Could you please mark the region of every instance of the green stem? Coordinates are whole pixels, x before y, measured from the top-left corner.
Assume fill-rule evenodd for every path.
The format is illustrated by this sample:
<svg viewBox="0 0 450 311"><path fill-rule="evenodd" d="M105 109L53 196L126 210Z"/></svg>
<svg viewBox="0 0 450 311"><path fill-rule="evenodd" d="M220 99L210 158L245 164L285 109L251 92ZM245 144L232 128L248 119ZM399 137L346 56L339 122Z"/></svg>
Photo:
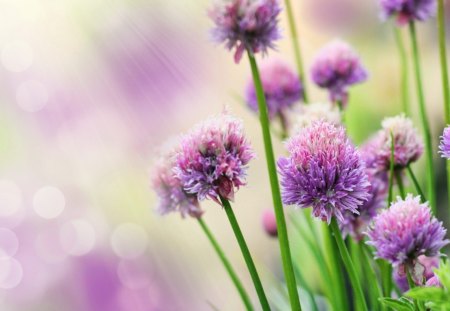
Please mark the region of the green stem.
<svg viewBox="0 0 450 311"><path fill-rule="evenodd" d="M294 265L297 278L299 281L300 286L304 288L304 289L307 293L310 299L311 303L312 311L319 311L319 309L315 299L314 294L304 278L302 273L298 265Z"/></svg>
<svg viewBox="0 0 450 311"><path fill-rule="evenodd" d="M400 194L401 198L404 199L405 199L406 196L404 187L403 183L403 179L401 175L401 171L397 170L395 171L395 175L397 183L397 184Z"/></svg>
<svg viewBox="0 0 450 311"><path fill-rule="evenodd" d="M424 202L426 201L426 198L415 176L415 175L412 170L409 164L407 166L407 170L411 179L413 182L416 189L416 190L421 197L421 201Z"/></svg>
<svg viewBox="0 0 450 311"><path fill-rule="evenodd" d="M222 197L219 197L226 213L240 248L248 269L263 310L266 311L270 311L270 307L267 299L261 282L249 250L236 218L230 204L228 200Z"/></svg>
<svg viewBox="0 0 450 311"><path fill-rule="evenodd" d="M344 264L346 268L350 281L354 291L355 301L356 299L357 304L361 310L368 311L367 305L365 299L363 291L350 256L346 246L344 242L338 225L334 216L331 222L331 228Z"/></svg>
<svg viewBox="0 0 450 311"><path fill-rule="evenodd" d="M254 56L250 50L248 50L248 54L257 97L260 121L262 130L264 143L267 166L272 194L273 203L277 226L279 243L283 268L289 295L291 307L293 311L301 310L300 300L297 289L291 256L285 217L281 197L274 155L270 133L269 122L266 102L262 85L257 65Z"/></svg>
<svg viewBox="0 0 450 311"><path fill-rule="evenodd" d="M410 33L412 45L416 84L420 113L421 120L424 134L425 145L426 161L427 183L427 196L428 196L431 208L434 214L436 214L435 180L434 176L433 155L430 128L426 111L422 80L422 76L419 59L419 52L418 48L416 30L414 21L411 21L409 24Z"/></svg>
<svg viewBox="0 0 450 311"><path fill-rule="evenodd" d="M443 89L444 104L445 118L446 123L450 125L450 97L449 82L446 46L445 19L444 0L438 0L438 18L439 42L440 54L441 70Z"/></svg>
<svg viewBox="0 0 450 311"><path fill-rule="evenodd" d="M361 252L361 256L363 261L363 265L368 268L369 272L368 277L366 274L366 279L369 283L373 284L374 281L376 286L368 286L372 303L372 309L377 310L381 308L383 310L385 309L383 305L379 303L379 298L383 297L382 289L379 283L377 275L375 271L374 265L372 264L370 251L367 246L363 241L359 241L359 247Z"/></svg>
<svg viewBox="0 0 450 311"><path fill-rule="evenodd" d="M323 226L323 233L325 254L329 255L328 256L329 262L332 273L331 274L331 280L333 287L336 292L336 302L339 303L340 308L336 310L349 310L348 301L346 294L345 281L342 269L340 264L338 250L332 236L331 228L324 223Z"/></svg>
<svg viewBox="0 0 450 311"><path fill-rule="evenodd" d="M390 132L391 142L391 148L389 174L389 181L388 200L388 208L389 208L393 199L393 189L394 169L394 139L392 131Z"/></svg>
<svg viewBox="0 0 450 311"><path fill-rule="evenodd" d="M288 21L288 25L290 32L294 53L299 78L303 85L303 90L304 102L308 104L308 95L306 87L306 82L304 74L303 63L301 55L300 47L300 43L298 37L294 16L290 0L285 0L285 4Z"/></svg>
<svg viewBox="0 0 450 311"><path fill-rule="evenodd" d="M408 68L406 52L400 29L396 26L394 26L396 43L398 48L400 60L401 86L401 90L402 96L401 98L403 110L406 115L410 114L409 104L408 79Z"/></svg>
<svg viewBox="0 0 450 311"><path fill-rule="evenodd" d="M198 221L205 234L208 238L213 247L220 259L230 277L238 292L245 306L246 310L250 311L254 310L250 299L246 291L236 273L232 267L229 261L215 238L206 224L202 218L198 218Z"/></svg>
<svg viewBox="0 0 450 311"><path fill-rule="evenodd" d="M409 270L409 268L406 268L407 279L410 290L411 289L415 288L415 284L411 276L411 274ZM415 310L419 310L419 306L417 301L416 299L412 299L415 307Z"/></svg>

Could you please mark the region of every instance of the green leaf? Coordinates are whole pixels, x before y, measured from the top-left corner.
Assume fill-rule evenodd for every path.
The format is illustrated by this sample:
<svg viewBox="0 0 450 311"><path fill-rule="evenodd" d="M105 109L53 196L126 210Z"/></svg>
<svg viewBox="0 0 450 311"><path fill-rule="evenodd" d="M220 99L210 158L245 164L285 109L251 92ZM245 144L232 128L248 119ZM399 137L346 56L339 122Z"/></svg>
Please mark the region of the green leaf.
<svg viewBox="0 0 450 311"><path fill-rule="evenodd" d="M417 287L408 291L405 295L411 298L419 300L435 301L439 301L445 298L445 292L442 288L434 287Z"/></svg>
<svg viewBox="0 0 450 311"><path fill-rule="evenodd" d="M414 311L414 306L411 301L405 300L398 300L390 298L384 297L379 299L380 302L384 305L388 307L392 308L397 311Z"/></svg>

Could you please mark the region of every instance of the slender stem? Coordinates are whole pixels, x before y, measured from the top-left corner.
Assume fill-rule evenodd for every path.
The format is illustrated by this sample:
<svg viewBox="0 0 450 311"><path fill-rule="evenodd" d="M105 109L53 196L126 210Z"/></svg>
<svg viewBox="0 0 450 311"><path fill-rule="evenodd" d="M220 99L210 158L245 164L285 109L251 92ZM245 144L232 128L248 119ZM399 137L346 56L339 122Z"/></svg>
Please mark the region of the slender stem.
<svg viewBox="0 0 450 311"><path fill-rule="evenodd" d="M230 204L228 200L220 196L221 201L230 223L235 235L250 274L256 291L262 307L263 311L270 311L270 307L267 299L261 282L249 250L236 218Z"/></svg>
<svg viewBox="0 0 450 311"><path fill-rule="evenodd" d="M393 199L393 189L394 169L394 139L392 131L390 132L391 142L391 151L390 158L389 177L389 181L388 200L388 209Z"/></svg>
<svg viewBox="0 0 450 311"><path fill-rule="evenodd" d="M299 78L303 85L304 102L308 104L308 93L306 87L306 80L305 80L302 57L301 58L300 43L298 37L294 16L290 0L285 0L285 4L288 20L288 24L290 32L294 53Z"/></svg>
<svg viewBox="0 0 450 311"><path fill-rule="evenodd" d="M368 311L367 305L365 299L363 291L347 248L344 242L338 225L334 216L331 222L331 228L339 250L344 264L347 270L349 278L353 288L355 297L357 304L361 310Z"/></svg>
<svg viewBox="0 0 450 311"><path fill-rule="evenodd" d="M443 89L444 104L445 118L446 124L450 124L450 96L449 83L448 68L446 46L446 33L444 0L438 0L438 23L439 37L440 55L441 69ZM447 183L447 187L448 203L450 206L450 163L448 160L446 163Z"/></svg>
<svg viewBox="0 0 450 311"><path fill-rule="evenodd" d="M402 95L401 97L402 107L405 114L408 115L410 114L409 103L408 76L408 68L406 52L400 29L396 26L394 26L395 36L397 46L399 53L400 62L401 84L401 91Z"/></svg>
<svg viewBox="0 0 450 311"><path fill-rule="evenodd" d="M410 289L413 289L415 286L415 284L412 278L411 274L409 270L409 268L407 268L406 271L408 284ZM417 301L416 299L412 299L415 307L415 310L419 310L419 306Z"/></svg>
<svg viewBox="0 0 450 311"><path fill-rule="evenodd" d="M213 247L220 259L230 277L238 292L245 306L246 310L250 311L254 310L250 299L238 276L237 275L219 244L202 218L198 218L198 221L205 234L208 238Z"/></svg>
<svg viewBox="0 0 450 311"><path fill-rule="evenodd" d="M401 175L401 171L397 170L395 172L395 176L397 183L398 188L400 193L401 198L404 199L405 199L405 195L406 196L403 184L403 179Z"/></svg>
<svg viewBox="0 0 450 311"><path fill-rule="evenodd" d="M323 233L325 254L329 255L328 256L329 262L332 273L331 274L331 280L333 287L336 292L336 300L339 304L339 310L349 310L348 301L346 294L345 281L344 275L340 265L339 256L335 241L333 239L331 229L329 226L324 223L323 226Z"/></svg>
<svg viewBox="0 0 450 311"><path fill-rule="evenodd" d="M412 45L415 72L416 84L420 113L421 120L424 134L426 158L427 186L427 193L432 211L436 214L435 180L434 176L433 155L430 128L426 111L422 80L422 76L419 59L419 52L418 48L416 30L414 21L410 21L409 26Z"/></svg>
<svg viewBox="0 0 450 311"><path fill-rule="evenodd" d="M416 189L416 190L421 197L421 201L424 202L426 201L426 198L415 176L415 175L412 170L409 164L407 166L407 170L411 179L413 182Z"/></svg>
<svg viewBox="0 0 450 311"><path fill-rule="evenodd" d="M365 267L369 268L369 274L366 280L370 282L375 282L375 286L369 286L369 289L372 301L372 309L376 310L380 309L385 310L384 305L380 304L378 299L383 297L382 289L379 283L378 278L372 263L370 251L366 244L362 241L360 241L359 244L363 261Z"/></svg>
<svg viewBox="0 0 450 311"><path fill-rule="evenodd" d="M261 126L263 135L266 159L272 194L273 203L277 226L279 243L283 268L289 295L292 310L301 310L300 302L296 284L287 232L286 222L281 197L274 155L270 133L267 106L261 81L257 65L254 56L250 50L248 50L248 55L249 59L256 92Z"/></svg>
<svg viewBox="0 0 450 311"><path fill-rule="evenodd" d="M308 294L309 297L311 302L312 310L313 311L319 311L319 309L315 299L314 294L304 278L299 266L300 265L294 265L295 270L297 278L301 287L303 287Z"/></svg>

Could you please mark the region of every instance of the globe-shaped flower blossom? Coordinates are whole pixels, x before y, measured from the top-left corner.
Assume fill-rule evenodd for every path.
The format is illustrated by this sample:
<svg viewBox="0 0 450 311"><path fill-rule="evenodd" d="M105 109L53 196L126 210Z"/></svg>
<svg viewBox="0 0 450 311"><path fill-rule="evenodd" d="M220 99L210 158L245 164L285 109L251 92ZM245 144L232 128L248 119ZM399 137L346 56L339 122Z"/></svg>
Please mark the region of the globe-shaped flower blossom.
<svg viewBox="0 0 450 311"><path fill-rule="evenodd" d="M311 69L311 75L312 79L319 87L328 89L331 101L334 102L340 102L344 107L348 100L348 87L352 85L360 83L366 80L368 76L367 72L362 65L358 56L348 44L340 40L334 40L321 49L313 62Z"/></svg>
<svg viewBox="0 0 450 311"><path fill-rule="evenodd" d="M243 124L238 120L225 112L220 115L213 117L198 125L181 140L181 150L177 153L175 171L177 178L179 178L184 189L188 193L196 195L199 200L203 200L207 198L212 199L220 204L219 196L229 200L233 200L236 189L245 184L246 173L249 161L254 158L254 154L250 146L243 133Z"/></svg>
<svg viewBox="0 0 450 311"><path fill-rule="evenodd" d="M376 152L376 161L378 166L382 169L389 170L391 160L391 143L392 145L391 132L394 139L394 169L400 169L404 168L411 163L417 161L423 153L423 144L422 140L413 124L412 120L402 115L393 117L385 118L382 123L382 129L377 133L378 137L374 138L375 149L379 151Z"/></svg>
<svg viewBox="0 0 450 311"><path fill-rule="evenodd" d="M398 25L403 25L408 23L412 21L424 21L435 15L436 9L436 0L378 0L381 8L381 14L383 19L386 19L392 16L395 16Z"/></svg>
<svg viewBox="0 0 450 311"><path fill-rule="evenodd" d="M439 146L440 152L443 158L450 159L450 126L448 126L444 129L443 134L441 137L441 141Z"/></svg>
<svg viewBox="0 0 450 311"><path fill-rule="evenodd" d="M264 231L270 236L275 238L278 234L277 226L276 221L276 217L274 211L271 209L267 209L263 211L262 216L262 223Z"/></svg>
<svg viewBox="0 0 450 311"><path fill-rule="evenodd" d="M329 223L334 215L339 221L343 221L345 211L357 213L360 206L370 198L369 189L370 185L364 169L364 165L356 149L350 142L346 135L345 130L342 126L338 126L322 121L318 121L305 128L287 142L286 146L291 156L280 158L278 162L279 171L281 175L282 195L284 204L293 204L305 208L312 206L314 216Z"/></svg>
<svg viewBox="0 0 450 311"><path fill-rule="evenodd" d="M372 220L378 213L382 209L386 206L386 202L388 191L388 180L386 172L378 172L375 170L370 168L366 168L366 171L370 185L369 190L370 197L367 202L360 206L358 210L360 214L356 214L351 212L345 212L343 221L339 222L340 228L344 236L350 234L356 241L361 241L364 237L363 233L367 228L367 227Z"/></svg>
<svg viewBox="0 0 450 311"><path fill-rule="evenodd" d="M266 53L269 48L275 48L274 41L280 38L280 32L278 28L278 16L281 10L278 0L216 0L208 14L215 24L215 26L212 31L212 36L215 41L219 43L224 43L227 49L235 49L235 53L234 58L237 64L240 60L244 52L247 48L253 53L261 52Z"/></svg>
<svg viewBox="0 0 450 311"><path fill-rule="evenodd" d="M303 87L295 71L292 70L289 65L279 60L275 60L262 65L260 70L260 74L268 109L269 118L272 119L278 116L282 119L286 119L286 111L295 103L303 98ZM253 79L250 79L246 91L246 102L251 109L257 112L258 110L258 104Z"/></svg>
<svg viewBox="0 0 450 311"><path fill-rule="evenodd" d="M162 215L174 212L179 212L183 218L188 215L196 218L200 217L203 213L199 205L196 195L187 193L183 188L180 180L174 173L174 151L161 157L155 167L152 177L152 186L159 199L157 210Z"/></svg>
<svg viewBox="0 0 450 311"><path fill-rule="evenodd" d="M414 197L409 193L404 201L400 198L392 204L390 208L383 211L374 219L374 223L366 233L369 239L368 243L376 248L376 257L384 259L390 262L395 266L404 265L413 265L420 255L424 255L428 257L437 256L441 248L450 242L445 239L446 230L443 228L442 223L437 221L432 215L428 203L420 203L420 196Z"/></svg>
<svg viewBox="0 0 450 311"><path fill-rule="evenodd" d="M328 102L317 102L313 103L309 103L301 106L299 110L293 125L293 132L294 134L300 131L305 127L309 126L313 123L317 121L321 120L337 125L341 124L341 113L338 107Z"/></svg>

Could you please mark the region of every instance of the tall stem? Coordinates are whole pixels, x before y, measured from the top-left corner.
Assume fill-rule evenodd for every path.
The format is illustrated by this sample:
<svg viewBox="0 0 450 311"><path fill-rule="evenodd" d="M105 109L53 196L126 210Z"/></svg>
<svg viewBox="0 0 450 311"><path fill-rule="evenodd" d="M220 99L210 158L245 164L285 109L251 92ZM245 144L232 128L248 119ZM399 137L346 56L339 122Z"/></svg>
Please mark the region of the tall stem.
<svg viewBox="0 0 450 311"><path fill-rule="evenodd" d="M415 186L416 190L421 197L421 201L424 202L426 201L426 198L415 176L415 175L412 170L409 164L407 166L407 170L411 179L413 182Z"/></svg>
<svg viewBox="0 0 450 311"><path fill-rule="evenodd" d="M303 85L303 89L304 101L306 104L308 101L308 93L306 87L306 81L304 77L304 73L303 64L300 48L300 44L298 36L293 12L292 7L290 0L285 0L285 4L288 21L288 25L291 37L294 53L299 78Z"/></svg>
<svg viewBox="0 0 450 311"><path fill-rule="evenodd" d="M331 222L331 228L337 244L342 259L348 273L349 279L354 291L355 299L360 310L368 311L367 305L365 299L363 291L347 248L344 242L338 225L334 216Z"/></svg>
<svg viewBox="0 0 450 311"><path fill-rule="evenodd" d="M409 22L409 27L412 45L413 52L413 56L415 72L416 86L422 125L424 134L425 144L426 160L427 182L427 194L432 210L436 215L436 207L435 184L434 174L433 157L432 145L430 128L427 115L423 90L422 77L421 69L419 59L419 52L418 48L416 30L414 21Z"/></svg>
<svg viewBox="0 0 450 311"><path fill-rule="evenodd" d="M409 103L408 77L408 66L407 62L406 51L402 37L399 27L395 26L394 25L396 43L398 48L400 61L401 85L401 89L402 95L401 99L402 103L402 107L405 114L408 115L410 114Z"/></svg>
<svg viewBox="0 0 450 311"><path fill-rule="evenodd" d="M230 223L235 235L250 274L256 291L262 307L263 311L270 311L270 307L267 299L261 282L249 250L238 223L230 204L228 200L220 196L221 201Z"/></svg>
<svg viewBox="0 0 450 311"><path fill-rule="evenodd" d="M445 120L446 124L450 124L450 96L449 83L448 68L446 46L445 19L444 0L438 0L438 18L439 40L440 54L441 70L443 89L444 104ZM450 207L450 163L448 160L446 163L447 179L447 187L448 203Z"/></svg>
<svg viewBox="0 0 450 311"><path fill-rule="evenodd" d="M274 155L270 133L269 122L266 102L262 85L257 65L254 56L250 50L247 50L256 92L258 105L260 121L263 136L265 151L267 166L272 194L273 203L277 226L279 243L283 268L289 295L292 310L301 310L301 306L297 289L287 232L286 223L281 197Z"/></svg>
<svg viewBox="0 0 450 311"><path fill-rule="evenodd" d="M395 175L397 183L397 184L400 194L401 198L404 199L405 199L405 192L403 184L403 180L402 178L401 171L397 170L395 171Z"/></svg>
<svg viewBox="0 0 450 311"><path fill-rule="evenodd" d="M250 311L254 310L250 299L238 276L237 275L219 244L202 218L198 218L198 221L205 234L208 238L213 247L220 259L230 277L238 292L245 306L246 310Z"/></svg>
<svg viewBox="0 0 450 311"><path fill-rule="evenodd" d="M366 280L370 282L375 282L375 286L369 286L369 291L372 298L372 308L376 310L380 309L384 310L385 309L383 305L379 303L379 298L383 297L382 289L378 281L378 278L370 256L370 251L367 246L363 241L360 241L359 244L360 249L362 258L364 262L364 266L369 268L369 275L366 275Z"/></svg>

